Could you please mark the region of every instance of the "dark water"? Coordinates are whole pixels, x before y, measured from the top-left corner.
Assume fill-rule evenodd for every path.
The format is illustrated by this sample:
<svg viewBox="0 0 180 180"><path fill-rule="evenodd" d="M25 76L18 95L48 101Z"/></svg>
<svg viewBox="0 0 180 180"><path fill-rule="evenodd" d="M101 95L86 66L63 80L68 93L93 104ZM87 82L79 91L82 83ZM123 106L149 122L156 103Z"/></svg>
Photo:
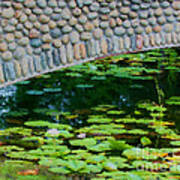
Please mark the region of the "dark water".
<svg viewBox="0 0 180 180"><path fill-rule="evenodd" d="M103 80L91 80L93 74L81 74L81 77L69 77L64 73L69 71L67 70L64 72L58 72L51 74L51 78L41 78L33 79L27 84L22 84L15 86L10 86L6 88L0 90L0 95L1 103L0 107L1 117L0 128L3 129L9 127L13 125L11 122L7 123L5 119L9 114L11 117L11 112L19 112L16 118L20 117L22 123L28 119L34 119L47 118L40 113L35 113L34 110L37 109L50 109L65 112L78 113L82 111L82 114L90 114L90 109L99 105L107 104L116 105L119 109L124 109L130 113L135 107L138 102L147 100L158 103L158 96L156 86L154 80L141 81L143 80L134 80L123 78L108 76ZM163 74L157 75L159 86L164 92L164 99L167 99L172 96L180 96L180 73L172 71L170 72L165 71ZM170 109L169 118L174 118L170 120L176 121L178 129L180 129L179 113L177 109L174 107ZM53 92L42 92L46 88L53 88L56 90ZM79 84L89 84L89 87L78 87ZM26 112L26 115L21 118L21 113ZM33 91L41 91L39 92L27 93L32 90Z"/></svg>

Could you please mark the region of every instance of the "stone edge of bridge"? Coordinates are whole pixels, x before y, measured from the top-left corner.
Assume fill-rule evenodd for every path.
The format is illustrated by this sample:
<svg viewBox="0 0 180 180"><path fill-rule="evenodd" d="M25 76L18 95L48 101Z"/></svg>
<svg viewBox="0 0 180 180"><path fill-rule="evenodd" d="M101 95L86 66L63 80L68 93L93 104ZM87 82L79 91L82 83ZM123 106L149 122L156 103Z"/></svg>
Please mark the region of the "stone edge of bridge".
<svg viewBox="0 0 180 180"><path fill-rule="evenodd" d="M11 85L19 82L22 81L28 80L28 79L37 77L38 76L52 72L57 71L63 68L67 68L72 66L79 65L83 63L90 62L96 60L102 59L108 57L117 56L123 54L134 53L138 53L147 51L151 50L167 48L180 47L180 41L179 43L166 45L162 45L151 47L149 47L141 49L136 49L133 51L120 52L112 53L107 53L109 54L93 57L92 57L82 60L76 61L72 63L57 66L50 69L44 70L39 72L35 72L31 75L26 76L18 78L14 80L10 80L5 82L2 82L2 73L1 75L2 71L0 68L0 82L3 84L0 84L0 88L3 88L9 85Z"/></svg>

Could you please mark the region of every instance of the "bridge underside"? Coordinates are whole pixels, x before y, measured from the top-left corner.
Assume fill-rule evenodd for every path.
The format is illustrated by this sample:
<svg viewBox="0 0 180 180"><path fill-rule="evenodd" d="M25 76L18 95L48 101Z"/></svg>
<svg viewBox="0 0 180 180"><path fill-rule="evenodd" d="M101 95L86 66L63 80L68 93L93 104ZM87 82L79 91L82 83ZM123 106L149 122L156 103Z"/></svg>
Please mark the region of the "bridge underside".
<svg viewBox="0 0 180 180"><path fill-rule="evenodd" d="M4 0L0 2L0 87L4 86L45 73L50 72L65 67L96 59L101 57L130 52L143 51L151 49L178 46L180 46L180 0L87 0Z"/></svg>

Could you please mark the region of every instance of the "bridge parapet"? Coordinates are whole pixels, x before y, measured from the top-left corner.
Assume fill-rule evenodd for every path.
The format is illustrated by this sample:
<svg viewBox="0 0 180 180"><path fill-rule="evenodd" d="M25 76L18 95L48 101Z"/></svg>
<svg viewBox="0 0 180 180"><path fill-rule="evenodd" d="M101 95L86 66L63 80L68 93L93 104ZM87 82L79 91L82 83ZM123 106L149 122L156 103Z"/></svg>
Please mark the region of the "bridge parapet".
<svg viewBox="0 0 180 180"><path fill-rule="evenodd" d="M48 72L76 64L89 61L101 57L123 53L148 50L151 49L176 46L180 45L180 0L4 0L0 2L0 87Z"/></svg>

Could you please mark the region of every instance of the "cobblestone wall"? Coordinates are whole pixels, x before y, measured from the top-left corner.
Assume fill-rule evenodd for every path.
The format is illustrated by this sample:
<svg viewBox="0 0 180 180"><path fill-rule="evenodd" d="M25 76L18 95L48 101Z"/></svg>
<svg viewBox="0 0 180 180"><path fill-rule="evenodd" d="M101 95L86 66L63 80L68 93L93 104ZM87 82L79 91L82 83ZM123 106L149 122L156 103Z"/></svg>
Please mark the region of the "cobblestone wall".
<svg viewBox="0 0 180 180"><path fill-rule="evenodd" d="M163 47L178 46L180 43L180 0L0 0L0 87L43 73L56 70L60 68L95 59L96 58L114 54L145 50Z"/></svg>

